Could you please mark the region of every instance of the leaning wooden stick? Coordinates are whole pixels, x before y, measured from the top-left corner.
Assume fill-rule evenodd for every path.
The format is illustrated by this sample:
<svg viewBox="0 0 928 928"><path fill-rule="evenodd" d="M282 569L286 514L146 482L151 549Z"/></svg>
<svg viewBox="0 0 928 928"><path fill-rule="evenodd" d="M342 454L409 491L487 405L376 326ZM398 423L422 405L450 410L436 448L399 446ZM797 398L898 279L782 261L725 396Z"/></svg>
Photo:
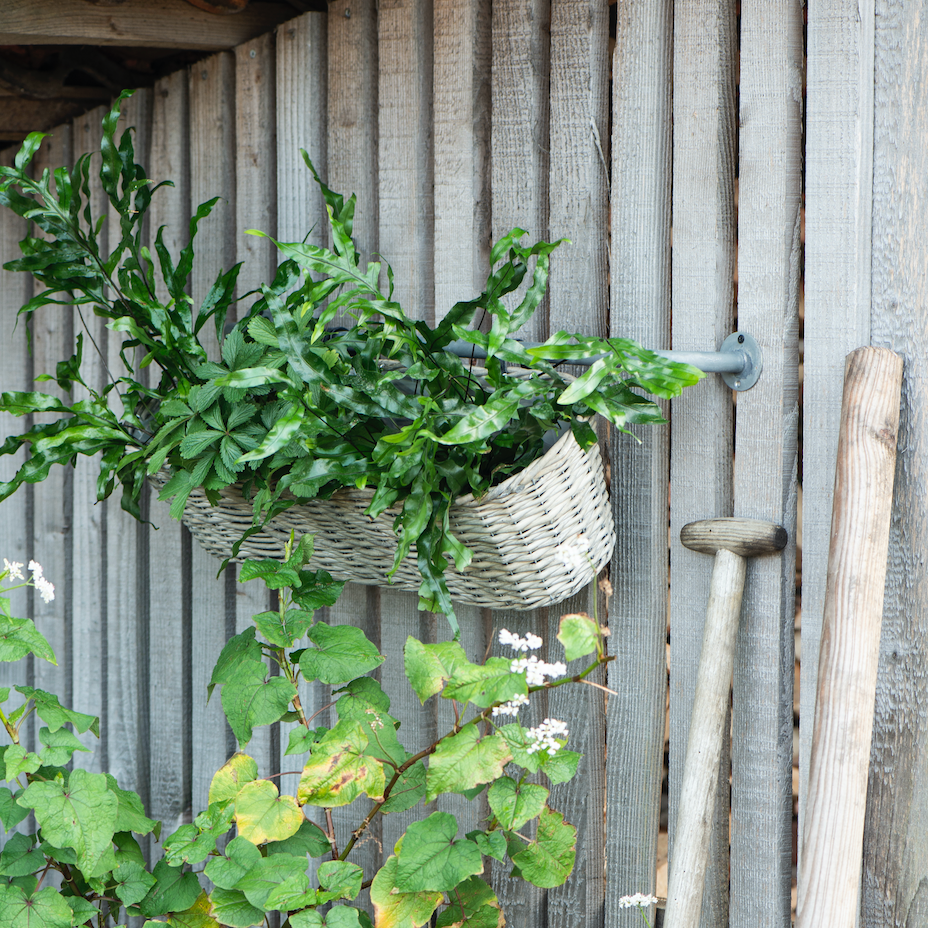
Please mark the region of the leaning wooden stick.
<svg viewBox="0 0 928 928"><path fill-rule="evenodd" d="M866 796L893 489L903 360L888 349L860 348L847 358L836 471L831 534L806 811L804 820L797 928L854 928L861 868Z"/></svg>
<svg viewBox="0 0 928 928"><path fill-rule="evenodd" d="M681 543L694 550L715 555L701 654L691 719L670 869L667 905L664 920L664 928L698 928L708 854L709 830L712 819L733 669L734 655L746 570L746 558L776 552L786 546L787 534L783 527L763 521L739 518L720 518L687 524L681 531Z"/></svg>

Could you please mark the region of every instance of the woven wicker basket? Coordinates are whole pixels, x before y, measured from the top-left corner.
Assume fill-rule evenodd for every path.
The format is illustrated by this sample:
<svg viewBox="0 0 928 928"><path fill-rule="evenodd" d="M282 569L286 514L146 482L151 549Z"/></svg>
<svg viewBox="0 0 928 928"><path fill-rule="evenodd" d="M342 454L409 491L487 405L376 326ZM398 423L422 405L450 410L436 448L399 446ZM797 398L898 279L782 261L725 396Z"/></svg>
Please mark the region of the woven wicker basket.
<svg viewBox="0 0 928 928"><path fill-rule="evenodd" d="M476 500L471 494L460 498L450 508L451 531L473 552L472 562L463 573L449 566L445 576L453 599L486 607L526 610L563 601L589 583L594 567L597 572L610 560L616 538L598 445L583 453L569 430L541 457ZM309 567L328 570L334 578L417 591L422 581L412 552L390 580L387 575L393 565L396 542L393 526L396 510L388 510L375 520L364 514L374 491L344 488L327 500L309 500L287 509L242 544L238 557L281 557L290 534L315 533L315 552ZM183 521L205 549L218 557L229 557L232 546L253 523L252 503L228 486L216 506L212 506L201 489L194 490L187 501ZM160 490L170 476L164 469L149 479Z"/></svg>

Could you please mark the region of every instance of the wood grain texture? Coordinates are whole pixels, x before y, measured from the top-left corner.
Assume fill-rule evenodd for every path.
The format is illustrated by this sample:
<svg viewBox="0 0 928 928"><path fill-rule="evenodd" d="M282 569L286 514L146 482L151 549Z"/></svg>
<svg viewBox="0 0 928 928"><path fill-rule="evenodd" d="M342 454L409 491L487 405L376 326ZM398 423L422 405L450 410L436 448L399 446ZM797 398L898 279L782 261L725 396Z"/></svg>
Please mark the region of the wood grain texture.
<svg viewBox="0 0 928 928"><path fill-rule="evenodd" d="M609 96L608 8L594 0L551 0L549 139L549 237L570 239L552 254L549 283L549 330L608 335L608 178L601 138L608 138ZM547 893L547 922L550 928L601 924L603 911L605 834L605 770L601 759L605 741L605 702L603 690L585 686L559 689L548 695L548 716L567 722L571 749L583 754L576 782L553 787L550 804L578 829L577 856L571 879ZM590 587L549 610L546 638L550 652L560 657L560 645L555 643L561 615L578 612L594 613L598 593L592 581ZM596 679L602 685L605 674Z"/></svg>
<svg viewBox="0 0 928 928"><path fill-rule="evenodd" d="M195 309L218 273L234 265L237 254L236 205L235 56L231 53L221 53L191 67L189 114L191 207L220 194L224 197L202 225L192 279L192 291ZM206 704L206 688L214 665L228 637L235 633L236 622L234 574L227 573L217 578L219 563L194 542L192 546L191 591L192 638L197 649L192 668L192 793L194 810L206 809L208 789L212 776L234 750L235 745L218 697ZM217 342L207 349L213 357L220 350ZM212 323L201 332L215 331Z"/></svg>
<svg viewBox="0 0 928 928"><path fill-rule="evenodd" d="M788 536L786 530L781 526L761 520L738 518L722 518L705 520L687 524L681 530L681 543L689 549L703 553L713 554L724 548L743 557L752 557L782 550L787 544Z"/></svg>
<svg viewBox="0 0 928 928"><path fill-rule="evenodd" d="M236 176L236 262L243 262L235 294L245 299L236 307L235 316L240 317L246 313L256 298L243 295L273 281L277 263L277 250L270 239L246 234L246 229L256 229L277 238L276 80L277 74L274 35L264 35L235 48ZM272 609L272 596L261 580L244 584L236 582L234 590L235 631L239 633L252 626L252 615ZM263 726L255 730L246 750L258 762L260 775L280 772L279 726Z"/></svg>
<svg viewBox="0 0 928 928"><path fill-rule="evenodd" d="M328 178L323 178L331 189L346 195L357 194L357 207L354 218L354 235L362 249L362 261L378 250L378 42L377 8L374 0L334 0L328 6Z"/></svg>
<svg viewBox="0 0 928 928"><path fill-rule="evenodd" d="M286 242L302 241L309 232L309 242L321 245L327 242L327 217L324 200L299 151L304 148L323 179L328 175L327 156L328 141L327 124L327 16L319 13L308 13L289 22L277 31L276 56L277 226L279 239Z"/></svg>
<svg viewBox="0 0 928 928"><path fill-rule="evenodd" d="M550 21L550 0L501 0L492 6L492 117L491 152L492 228L494 241L517 227L527 231L525 243L548 238ZM546 296L527 326L521 332L522 337L531 340L543 339L547 330L548 300ZM522 288L506 299L516 306Z"/></svg>
<svg viewBox="0 0 928 928"><path fill-rule="evenodd" d="M709 5L685 1L674 5L673 185L672 346L680 350L716 350L732 330L735 257L735 60L737 45L734 2L722 0ZM726 516L732 514L732 419L731 394L719 377L707 378L673 402L671 425L670 593L671 661L670 692L670 865L673 869L673 843L691 704L695 689L697 662L709 589L710 567L705 558L682 547L678 541L681 525L695 519ZM723 751L717 811L702 909L702 928L721 928L728 923L728 816L722 812L727 806L727 756Z"/></svg>
<svg viewBox="0 0 928 928"><path fill-rule="evenodd" d="M814 925L854 926L857 917L867 785L891 516L903 362L901 357L885 348L860 348L848 356L836 470L828 577L823 622L807 810L802 838L804 848L803 895L796 922L799 927Z"/></svg>
<svg viewBox="0 0 928 928"><path fill-rule="evenodd" d="M928 850L922 840L928 815L928 778L924 761L928 731L925 720L928 685L924 655L926 618L922 604L928 600L924 562L928 532L925 407L926 359L924 345L926 199L924 134L926 115L913 89L928 73L925 13L901 3L880 2L876 7L874 117L873 248L871 342L903 355L905 366L897 464L895 500L885 597L865 828L861 924L867 926L921 925L927 920Z"/></svg>
<svg viewBox="0 0 928 928"><path fill-rule="evenodd" d="M800 834L803 826L815 704L819 645L826 581L833 486L845 356L853 349L870 341L873 140L874 2L839 1L811 4L808 10L805 178L802 542L802 652L800 698Z"/></svg>
<svg viewBox="0 0 928 928"><path fill-rule="evenodd" d="M800 238L802 91L802 12L798 5L787 1L775 8L742 5L741 26L739 208L739 328L753 335L764 351L764 375L753 389L739 394L735 457L735 515L780 523L791 539L782 554L752 560L745 592L733 684L731 922L732 926L789 926L792 849L792 758L798 402L798 288L800 272Z"/></svg>
<svg viewBox="0 0 928 928"><path fill-rule="evenodd" d="M106 660L104 666L105 691L104 695L107 767L123 788L138 792L146 808L150 805L149 690L150 681L147 651L149 639L148 564L148 529L120 507L120 488L104 504L105 575L97 580L105 591ZM144 88L122 104L117 134L131 128L136 161L148 169L152 111L152 90ZM128 372L120 356L122 336L106 331L106 364L111 376L118 378ZM111 207L108 212L108 235L110 243L119 242L119 216ZM111 407L122 414L122 403L117 390L111 396Z"/></svg>
<svg viewBox="0 0 928 928"><path fill-rule="evenodd" d="M710 848L709 835L715 815L721 759L726 738L734 655L747 563L743 556L722 548L715 555L684 767L678 815L675 822L674 866L670 869L667 905L663 921L666 928L695 928L699 925L706 869L708 865Z"/></svg>
<svg viewBox="0 0 928 928"><path fill-rule="evenodd" d="M4 16L0 38L3 44L22 44L146 46L158 48L187 48L211 51L226 49L264 32L293 15L293 8L286 3L258 4L233 16L212 15L181 0L132 0L116 4L94 5L75 0L9 0L4 6Z"/></svg>
<svg viewBox="0 0 928 928"><path fill-rule="evenodd" d="M191 809L191 678L192 668L190 536L180 523L170 518L168 503L158 501L156 492L150 492L149 517L155 527L148 536L149 573L148 604L150 619L147 655L149 666L149 705L158 708L149 715L151 805L149 814L165 823L165 837L172 832ZM154 179L171 178L175 187L161 189L153 199L149 215L149 234L164 226L163 241L175 260L187 241L190 200L189 120L189 85L187 72L180 72L155 82L152 101L152 129L149 163L150 174ZM168 295L160 278L156 283L160 299Z"/></svg>
<svg viewBox="0 0 928 928"><path fill-rule="evenodd" d="M70 637L68 630L72 619L71 546L73 510L73 473L70 468L54 467L46 479L33 489L33 539L29 557L43 565L45 575L56 586L56 598L46 605L39 596L32 595L32 616L38 628L49 641L58 659L57 668L43 661L34 661L34 671L29 684L57 694L64 705L69 705L72 695ZM71 355L74 336L71 313L40 312L32 316L33 374L54 373L57 362ZM34 175L72 162L72 131L70 125L58 126L43 143L33 162ZM55 383L46 382L39 385L46 392L61 395ZM58 416L50 413L41 415L53 420Z"/></svg>
<svg viewBox="0 0 928 928"><path fill-rule="evenodd" d="M610 440L612 511L623 542L617 545L610 570L614 594L609 610L609 651L618 658L609 666L608 686L619 695L609 697L607 717L606 820L607 837L605 923L610 928L630 928L640 920L637 911L617 907L619 898L632 892L654 892L662 782L664 725L667 690L666 655L668 552L669 425L635 429L641 444L615 431ZM646 4L626 4L617 6L617 38L613 59L610 302L610 335L631 337L652 348L670 347L671 277L670 235L673 8L671 0Z"/></svg>
<svg viewBox="0 0 928 928"><path fill-rule="evenodd" d="M490 241L490 191L489 184L491 13L489 0L434 0L433 120L434 124L434 303L437 321L458 301L483 290L488 269Z"/></svg>

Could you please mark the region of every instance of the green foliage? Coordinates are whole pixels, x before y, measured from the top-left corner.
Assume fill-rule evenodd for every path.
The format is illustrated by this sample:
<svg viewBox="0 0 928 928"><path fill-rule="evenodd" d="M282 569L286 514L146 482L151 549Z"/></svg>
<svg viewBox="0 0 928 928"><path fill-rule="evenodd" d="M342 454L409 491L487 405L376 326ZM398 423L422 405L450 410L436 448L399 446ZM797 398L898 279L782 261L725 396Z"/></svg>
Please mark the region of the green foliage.
<svg viewBox="0 0 928 928"><path fill-rule="evenodd" d="M160 496L172 500L171 514L180 519L189 494L199 486L214 503L223 488L237 483L254 504L254 527L300 500L329 497L342 487L369 487L374 491L367 513L392 515L398 540L394 570L413 550L422 576L421 608L443 612L458 630L444 574L449 564L464 569L472 556L449 529L449 507L458 495L484 492L544 453L545 435L569 426L585 448L596 440L587 419L598 413L623 431L629 424L663 422L660 408L645 393L669 399L700 378L698 370L663 359L626 338L600 339L558 331L539 348L525 349L516 338L544 297L554 243L523 244L524 232L516 228L494 245L485 290L450 307L435 327L410 318L393 298L392 270L378 262L364 263L351 234L355 202L329 190L306 160L327 202L333 249L302 243L276 243L282 258L277 274L237 310L238 322L225 334L240 266L221 272L199 307L188 294L199 227L217 201L203 203L190 221L189 244L171 256L160 228L151 250L144 243L147 212L157 188L136 161L131 132L115 135L123 93L103 122L101 183L121 231L111 251L102 251L97 232L103 217L91 213L90 159L31 178L28 167L43 135L30 134L12 167L0 167L0 202L43 231L21 241L22 257L4 267L33 275L43 289L19 311L26 315L62 304L101 316L121 347L124 369L113 371L102 390L82 379L84 352L98 349L78 336L73 351L50 376L65 392L81 383L83 399L64 401L41 391L0 394L0 411L17 416L56 412L0 444L0 455L30 450L14 478L0 484L0 500L81 455L99 455L98 497L107 498L120 483L123 507L140 518L139 498L148 476L166 465L172 473ZM28 625L3 638L0 659L9 659L38 643ZM303 589L301 608L309 611L331 602L334 587L324 578L319 589ZM482 373L447 348L461 339L488 355ZM559 372L559 362L601 356L575 381ZM252 692L264 705L252 718L265 719L285 693ZM237 693L239 732L247 731L251 697ZM286 617L274 644L298 633L303 617ZM267 580L298 589L293 576L270 572ZM206 352L215 336L221 352ZM50 649L32 652L53 661Z"/></svg>

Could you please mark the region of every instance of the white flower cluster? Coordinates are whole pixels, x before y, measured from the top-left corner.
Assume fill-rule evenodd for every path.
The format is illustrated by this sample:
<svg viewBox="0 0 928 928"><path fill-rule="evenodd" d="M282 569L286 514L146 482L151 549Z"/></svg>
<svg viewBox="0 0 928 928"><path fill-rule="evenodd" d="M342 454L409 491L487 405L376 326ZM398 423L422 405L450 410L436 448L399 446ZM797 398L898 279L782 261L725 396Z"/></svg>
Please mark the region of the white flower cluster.
<svg viewBox="0 0 928 928"><path fill-rule="evenodd" d="M493 717L502 716L516 716L521 707L529 703L529 696L522 694L517 694L514 699L502 705L493 708L492 713Z"/></svg>
<svg viewBox="0 0 928 928"><path fill-rule="evenodd" d="M527 746L527 753L532 754L544 750L550 755L554 755L562 746L562 742L556 739L566 739L568 735L567 723L554 719L546 718L540 725L527 731L526 735L533 742Z"/></svg>
<svg viewBox="0 0 928 928"><path fill-rule="evenodd" d="M571 571L582 573L589 573L593 568L590 556L590 544L583 533L578 533L574 538L562 543L555 548L555 555L560 562Z"/></svg>
<svg viewBox="0 0 928 928"><path fill-rule="evenodd" d="M10 579L15 580L20 580L25 579L22 572L23 564L20 562L11 562L4 558L3 560L4 572L9 574Z"/></svg>
<svg viewBox="0 0 928 928"><path fill-rule="evenodd" d="M656 896L648 894L636 893L637 894L622 896L618 902L619 907L624 908L638 907L643 908L656 904L658 900Z"/></svg>
<svg viewBox="0 0 928 928"><path fill-rule="evenodd" d="M546 677L557 678L564 676L568 670L563 662L558 662L551 664L539 660L533 654L531 657L512 660L510 669L512 673L526 673L526 681L529 686L539 686L544 684Z"/></svg>
<svg viewBox="0 0 928 928"><path fill-rule="evenodd" d="M31 559L27 567L32 573L32 582L35 588L40 594L44 602L48 603L54 599L54 585L44 577L42 565Z"/></svg>
<svg viewBox="0 0 928 928"><path fill-rule="evenodd" d="M529 632L524 639L505 629L502 629L499 634L499 644L511 646L514 650L522 652L539 649L543 643L543 639Z"/></svg>

